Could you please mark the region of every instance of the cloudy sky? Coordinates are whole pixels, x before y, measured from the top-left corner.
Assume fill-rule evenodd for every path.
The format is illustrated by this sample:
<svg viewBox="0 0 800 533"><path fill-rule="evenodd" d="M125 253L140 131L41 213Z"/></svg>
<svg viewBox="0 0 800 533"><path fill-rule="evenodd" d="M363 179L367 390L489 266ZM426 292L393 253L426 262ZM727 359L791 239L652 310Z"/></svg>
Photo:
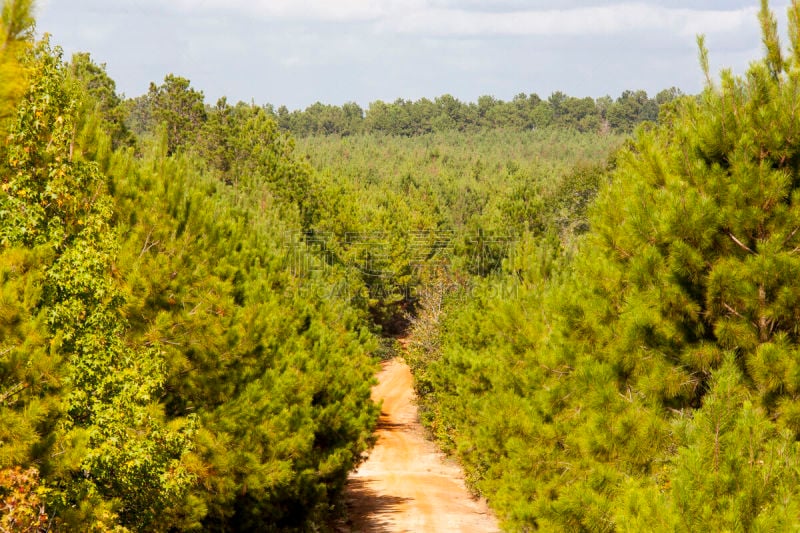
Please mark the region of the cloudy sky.
<svg viewBox="0 0 800 533"><path fill-rule="evenodd" d="M729 66L739 73L761 53L756 0L150 0L38 0L38 31L50 33L66 52L89 51L98 62L105 62L120 91L131 97L146 92L150 81L161 81L168 72L187 77L213 103L218 97L301 108L317 101L336 104L352 101L365 105L374 100L430 98L447 93L469 102L486 93L506 100L521 92L547 96L558 89L574 96L617 96L625 89L646 89L650 94L674 85L689 93L699 91L702 82L694 36L705 32L714 70ZM783 24L787 0L770 2Z"/></svg>

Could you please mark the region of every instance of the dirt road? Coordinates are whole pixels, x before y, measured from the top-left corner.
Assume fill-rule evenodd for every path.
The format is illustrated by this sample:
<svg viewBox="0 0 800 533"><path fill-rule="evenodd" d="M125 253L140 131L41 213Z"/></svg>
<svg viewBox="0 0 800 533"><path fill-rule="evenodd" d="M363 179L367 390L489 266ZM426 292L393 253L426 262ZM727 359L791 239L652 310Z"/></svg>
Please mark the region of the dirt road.
<svg viewBox="0 0 800 533"><path fill-rule="evenodd" d="M434 444L426 440L418 419L414 396L412 376L408 366L399 358L384 363L372 395L375 401L384 400L377 434L378 440L368 459L349 479L347 493L350 529L354 532L492 532L499 531L496 521L483 502L473 499L465 486L460 468L438 451Z"/></svg>

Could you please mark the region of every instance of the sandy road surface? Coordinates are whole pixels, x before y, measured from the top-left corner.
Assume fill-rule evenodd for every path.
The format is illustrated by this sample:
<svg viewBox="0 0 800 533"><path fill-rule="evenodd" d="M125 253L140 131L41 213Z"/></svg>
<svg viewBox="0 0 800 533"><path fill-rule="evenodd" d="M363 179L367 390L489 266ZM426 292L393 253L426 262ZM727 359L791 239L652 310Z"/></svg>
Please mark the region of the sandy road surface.
<svg viewBox="0 0 800 533"><path fill-rule="evenodd" d="M348 480L347 499L350 530L355 532L494 532L499 530L496 522L484 503L473 499L465 486L460 468L438 451L434 444L426 440L418 419L414 397L412 375L407 365L399 358L384 363L372 395L375 401L384 400L377 432L378 440L368 459Z"/></svg>

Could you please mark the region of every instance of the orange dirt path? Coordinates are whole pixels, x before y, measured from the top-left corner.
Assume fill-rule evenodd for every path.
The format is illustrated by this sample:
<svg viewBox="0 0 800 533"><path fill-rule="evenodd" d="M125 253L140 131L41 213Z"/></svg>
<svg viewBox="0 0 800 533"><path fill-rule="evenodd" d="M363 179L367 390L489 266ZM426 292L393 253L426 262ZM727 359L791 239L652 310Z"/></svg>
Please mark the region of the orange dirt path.
<svg viewBox="0 0 800 533"><path fill-rule="evenodd" d="M377 431L377 441L367 461L350 477L346 495L351 532L499 532L497 523L484 502L475 500L466 489L460 467L438 450L433 443L425 439L423 429L419 424L411 371L402 359L395 359L384 363L378 377L379 383L373 388L372 397L377 402L383 400L382 411Z"/></svg>

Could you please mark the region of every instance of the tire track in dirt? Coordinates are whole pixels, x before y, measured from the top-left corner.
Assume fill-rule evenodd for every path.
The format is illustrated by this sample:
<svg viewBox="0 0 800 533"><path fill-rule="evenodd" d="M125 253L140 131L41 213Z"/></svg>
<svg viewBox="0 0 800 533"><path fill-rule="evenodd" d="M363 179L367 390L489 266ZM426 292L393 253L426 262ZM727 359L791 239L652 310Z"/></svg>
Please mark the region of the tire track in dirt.
<svg viewBox="0 0 800 533"><path fill-rule="evenodd" d="M473 498L465 486L461 469L455 462L449 459L431 442L426 439L418 418L412 375L408 366L402 359L394 359L383 363L378 378L379 383L372 390L373 401L383 401L382 411L377 430L377 442L369 457L349 479L346 493L349 531L356 532L392 533L397 532L453 532L478 533L499 531L497 523L484 502Z"/></svg>

